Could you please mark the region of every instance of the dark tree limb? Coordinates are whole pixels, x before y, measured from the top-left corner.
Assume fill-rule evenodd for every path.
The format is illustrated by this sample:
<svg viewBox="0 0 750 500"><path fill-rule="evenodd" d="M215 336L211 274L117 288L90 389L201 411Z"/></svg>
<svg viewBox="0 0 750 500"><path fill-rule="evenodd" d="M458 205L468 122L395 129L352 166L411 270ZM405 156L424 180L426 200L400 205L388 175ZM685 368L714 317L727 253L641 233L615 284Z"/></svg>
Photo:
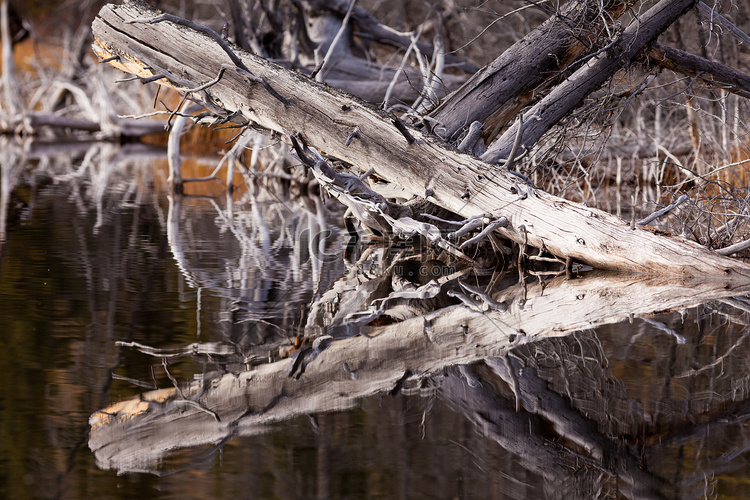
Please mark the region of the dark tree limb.
<svg viewBox="0 0 750 500"><path fill-rule="evenodd" d="M684 51L656 43L648 52L648 59L650 63L685 75L697 77L709 85L723 89L745 98L750 98L750 75L734 69L726 65L709 60Z"/></svg>
<svg viewBox="0 0 750 500"><path fill-rule="evenodd" d="M523 127L521 146L530 149L543 135L583 101L592 92L596 90L608 80L621 68L631 63L646 46L655 41L660 34L695 4L695 0L662 0L644 14L639 21L630 25L610 48L596 56L575 72L564 82L555 87L549 94L524 114L523 124L516 123L507 129L482 157L483 160L492 163L507 158L513 146L519 127Z"/></svg>
<svg viewBox="0 0 750 500"><path fill-rule="evenodd" d="M561 11L520 40L489 65L475 74L457 91L449 96L429 115L441 125L435 130L446 138L455 138L474 121L483 122L486 137L492 139L501 128L514 119L519 110L535 100L541 91L563 78L565 70L582 56L596 49L596 41L604 27L600 21L606 17L611 23L636 3L632 0L573 0L564 6Z"/></svg>

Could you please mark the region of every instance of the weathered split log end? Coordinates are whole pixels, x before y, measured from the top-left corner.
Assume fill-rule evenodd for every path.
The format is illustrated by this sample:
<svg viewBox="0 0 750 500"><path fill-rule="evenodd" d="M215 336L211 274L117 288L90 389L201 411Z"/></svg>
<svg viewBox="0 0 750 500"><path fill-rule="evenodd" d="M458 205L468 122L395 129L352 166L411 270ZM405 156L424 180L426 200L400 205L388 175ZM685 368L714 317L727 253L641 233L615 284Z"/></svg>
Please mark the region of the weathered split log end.
<svg viewBox="0 0 750 500"><path fill-rule="evenodd" d="M322 84L235 47L231 51L204 32L167 20L151 23L161 15L144 3L132 0L124 5L108 5L102 8L92 27L95 40L94 50L103 59L120 56L110 61L116 68L144 77L164 75L158 82L182 89L201 89L193 94L211 109L221 108L230 113L239 113L261 127L280 134L301 132L310 145L363 171L373 169L379 177L401 186L409 193L422 197L464 218L484 214L507 218L508 225L497 229L499 234L516 242L542 248L563 259L569 257L597 268L631 272L691 276L723 281L730 287L750 282L750 265L718 254L682 238L659 235L639 227L633 228L621 218L544 193L507 170L450 148L436 138L403 124L395 124L391 118L360 99ZM356 141L350 138L356 129Z"/></svg>

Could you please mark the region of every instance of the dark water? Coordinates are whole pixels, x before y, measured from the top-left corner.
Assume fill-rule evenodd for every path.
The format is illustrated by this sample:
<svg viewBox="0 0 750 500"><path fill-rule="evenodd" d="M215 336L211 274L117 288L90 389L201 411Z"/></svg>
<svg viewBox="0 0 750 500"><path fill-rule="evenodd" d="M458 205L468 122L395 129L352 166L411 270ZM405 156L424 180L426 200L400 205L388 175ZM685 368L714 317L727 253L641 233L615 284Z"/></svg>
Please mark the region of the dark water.
<svg viewBox="0 0 750 500"><path fill-rule="evenodd" d="M148 160L94 168L77 178L65 177L64 163L81 161L75 156L20 161L7 155L3 166L5 229L0 268L0 498L741 498L750 484L748 416L750 412L749 301L737 293L694 303L671 290L660 308L574 317L593 292L564 293L545 320L538 312L563 282L540 288L534 277L526 288L493 289L498 307L473 310L459 300L460 286L444 285L455 293L419 301L423 316L409 312L401 325L393 318L371 322L313 322L311 309L348 272L364 248L347 249L348 235L339 225L342 213L330 200L324 207L306 196L236 195L230 210L225 197L170 197L160 189L159 172ZM158 389L172 394L164 405L153 403L145 413L121 413L90 431L90 417L114 403L144 397ZM613 305L623 303L632 285L618 277L597 290ZM518 310L525 311L510 338L479 332L478 322L487 319L504 332ZM296 337L331 335L331 347L304 347L287 358ZM175 382L187 394L190 380L203 382L199 408L174 395ZM225 393L216 388L230 377L258 387ZM378 273L372 260L358 271L363 283ZM428 325L409 341L411 324ZM700 293L702 289L683 288L684 297ZM453 336L461 341L433 350ZM324 363L338 362L329 373ZM580 277L576 287L592 281Z"/></svg>

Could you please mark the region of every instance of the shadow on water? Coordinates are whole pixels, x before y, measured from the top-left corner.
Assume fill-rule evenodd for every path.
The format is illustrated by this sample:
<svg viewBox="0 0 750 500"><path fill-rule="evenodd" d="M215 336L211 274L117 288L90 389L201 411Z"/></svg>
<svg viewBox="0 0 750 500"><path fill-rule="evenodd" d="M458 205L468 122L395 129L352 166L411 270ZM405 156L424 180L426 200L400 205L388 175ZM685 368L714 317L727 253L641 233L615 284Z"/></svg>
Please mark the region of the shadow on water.
<svg viewBox="0 0 750 500"><path fill-rule="evenodd" d="M749 353L750 287L727 289L721 280L692 280L593 272L518 280L516 269L472 270L410 240L389 245L351 241L337 206L306 195L311 187L291 184L271 192L260 181L231 197L168 196L161 190L166 174L158 152L96 144L46 150L4 144L2 163L0 313L2 317L0 491L6 497L311 498L667 498L742 497L748 477Z"/></svg>

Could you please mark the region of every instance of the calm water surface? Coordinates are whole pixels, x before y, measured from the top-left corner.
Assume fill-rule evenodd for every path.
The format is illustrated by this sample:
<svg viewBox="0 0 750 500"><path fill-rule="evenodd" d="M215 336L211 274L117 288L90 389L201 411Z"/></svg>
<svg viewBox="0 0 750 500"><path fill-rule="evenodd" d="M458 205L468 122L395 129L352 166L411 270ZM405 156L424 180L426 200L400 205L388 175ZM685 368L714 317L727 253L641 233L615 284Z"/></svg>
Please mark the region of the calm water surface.
<svg viewBox="0 0 750 500"><path fill-rule="evenodd" d="M333 328L315 307L367 250L349 247L339 208L290 193L281 201L258 191L255 198L239 193L228 207L225 197L168 197L152 164L140 162L70 179L54 169L59 159L13 164L5 157L5 229L0 268L0 498L592 498L596 497L743 498L750 478L749 449L748 301L740 295L686 305L665 313L612 313L615 323L599 319L574 331L577 294L562 293L573 305L553 305L561 313L548 328L535 315L544 297L553 297L557 281L544 291L533 278L518 300L511 281L495 288L496 308L471 310L454 285L452 294L425 299L424 320L410 309L403 325L421 325L418 338L429 337L424 352L404 340L397 320L350 321ZM475 324L483 318L508 325L517 310L524 310L513 349L500 349L494 338L475 334ZM148 396L158 389L172 403L119 413L91 430L90 417L113 404ZM174 394L176 383L188 400L190 380L216 405L201 408ZM358 271L362 283L388 262L371 257ZM450 331L467 339L460 347L431 351ZM224 393L219 386L230 377L259 387ZM618 280L600 293L616 303L628 287ZM329 334L328 344L305 344L303 338ZM261 405L252 399L275 389L277 395ZM324 363L341 355L330 374ZM442 318L454 327L439 331Z"/></svg>

